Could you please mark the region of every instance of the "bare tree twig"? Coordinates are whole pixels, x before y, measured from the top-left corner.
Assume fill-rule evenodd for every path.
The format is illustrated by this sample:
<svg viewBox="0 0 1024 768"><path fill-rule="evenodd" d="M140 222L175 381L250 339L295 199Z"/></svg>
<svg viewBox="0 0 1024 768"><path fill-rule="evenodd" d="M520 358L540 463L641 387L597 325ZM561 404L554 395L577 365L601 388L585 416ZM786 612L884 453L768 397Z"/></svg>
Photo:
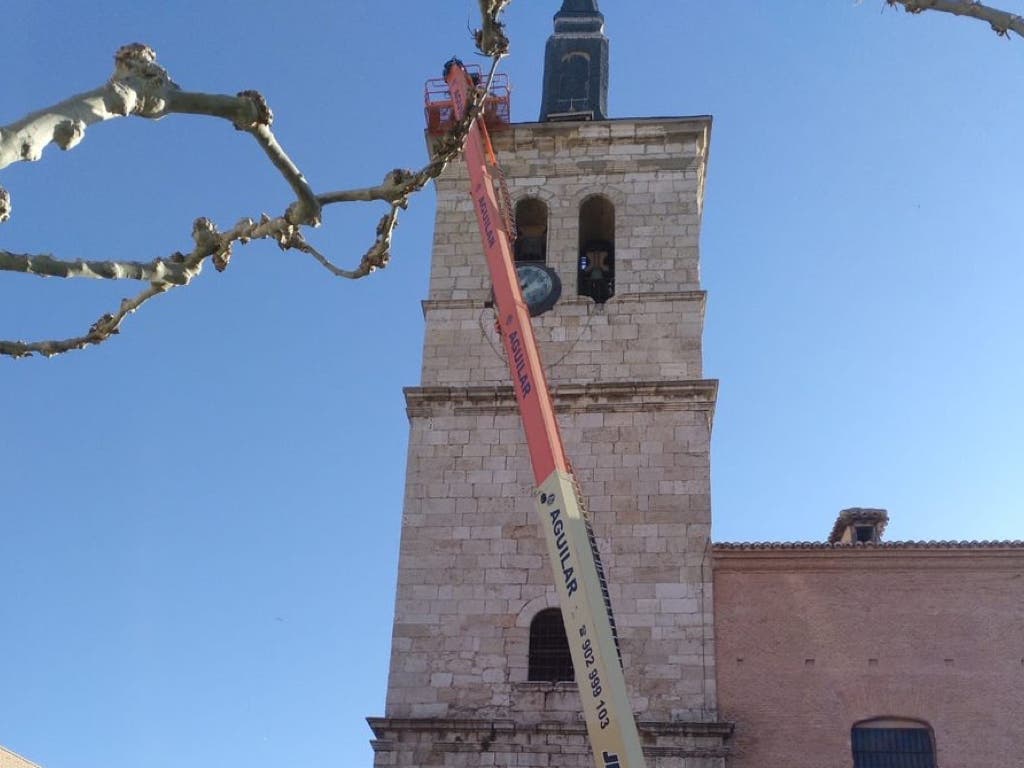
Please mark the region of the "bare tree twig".
<svg viewBox="0 0 1024 768"><path fill-rule="evenodd" d="M508 54L509 48L509 41L504 31L504 26L500 20L501 14L512 0L479 0L482 19L482 27L474 33L477 48L482 54L494 58L499 58Z"/></svg>
<svg viewBox="0 0 1024 768"><path fill-rule="evenodd" d="M94 322L86 335L62 340L50 340L34 342L12 341L0 341L0 355L23 357L38 353L47 357L101 343L119 332L121 324L125 318L151 299L170 290L187 284L200 273L205 260L210 257L216 269L223 272L230 260L233 246L236 242L244 244L257 239L273 239L283 247L292 240L299 228L284 217L271 218L264 215L258 222L248 218L240 220L231 230L221 233L209 219L201 218L194 221L192 234L195 245L189 254L174 254L169 259L153 262L177 264L181 275L185 278L182 283L168 280L153 280L148 287L135 296L122 300L117 311L103 315Z"/></svg>
<svg viewBox="0 0 1024 768"><path fill-rule="evenodd" d="M902 6L906 12L915 14L930 10L968 17L988 22L993 30L1000 36L1008 37L1011 31L1024 38L1024 17L984 5L974 0L884 0L890 6Z"/></svg>
<svg viewBox="0 0 1024 768"><path fill-rule="evenodd" d="M390 212L378 221L377 239L361 260L356 270L341 269L303 240L293 246L311 255L334 275L351 279L365 277L377 269L386 267L390 259L390 249L393 232L398 223L398 212L407 206L408 196L423 188L430 180L438 177L452 160L460 154L474 122L484 108L492 81L501 57L495 56L485 86L478 87L473 94L464 117L436 142L432 160L416 173L402 169L395 169L388 173L381 184L373 187L333 192L318 196L318 201L323 205L342 202L384 200L391 203Z"/></svg>
<svg viewBox="0 0 1024 768"><path fill-rule="evenodd" d="M431 161L417 172L404 169L394 169L387 174L380 185L325 193L317 196L318 203L325 206L336 203L359 201L376 201L399 202L421 189L431 180L438 177L452 160L460 154L473 122L483 109L487 93L486 88L480 88L474 94L468 106L466 115L438 140Z"/></svg>
<svg viewBox="0 0 1024 768"><path fill-rule="evenodd" d="M256 107L257 118L248 125L235 125L241 130L245 130L252 134L271 161L291 186L298 200L296 205L289 211L290 218L296 223L318 226L320 222L320 204L310 186L301 172L288 156L270 129L273 119L272 113L264 98L258 92L250 90L239 93L237 97L250 99Z"/></svg>
<svg viewBox="0 0 1024 768"><path fill-rule="evenodd" d="M356 270L347 270L339 267L329 260L318 250L307 242L298 230L285 247L294 248L310 255L327 270L336 276L348 279L359 279L387 266L390 260L390 249L394 230L398 223L398 211L401 206L397 203L393 203L388 213L379 220L377 227L377 237L374 243L363 256Z"/></svg>

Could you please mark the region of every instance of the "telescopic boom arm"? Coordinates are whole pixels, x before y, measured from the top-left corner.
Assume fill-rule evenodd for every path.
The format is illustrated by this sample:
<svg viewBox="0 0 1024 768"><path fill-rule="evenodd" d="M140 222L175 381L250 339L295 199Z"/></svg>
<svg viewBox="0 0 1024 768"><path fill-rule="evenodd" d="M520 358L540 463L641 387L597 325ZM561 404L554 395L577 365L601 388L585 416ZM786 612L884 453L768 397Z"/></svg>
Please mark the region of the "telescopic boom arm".
<svg viewBox="0 0 1024 768"><path fill-rule="evenodd" d="M494 290L495 307L535 479L535 502L550 556L590 742L597 768L645 768L644 758L623 675L606 584L592 530L565 452L527 307L522 295L508 238L504 230L488 162L483 121L478 119L469 134L464 153L471 186L471 193ZM470 95L477 86L461 63L455 58L446 65L445 74L456 121L464 117Z"/></svg>

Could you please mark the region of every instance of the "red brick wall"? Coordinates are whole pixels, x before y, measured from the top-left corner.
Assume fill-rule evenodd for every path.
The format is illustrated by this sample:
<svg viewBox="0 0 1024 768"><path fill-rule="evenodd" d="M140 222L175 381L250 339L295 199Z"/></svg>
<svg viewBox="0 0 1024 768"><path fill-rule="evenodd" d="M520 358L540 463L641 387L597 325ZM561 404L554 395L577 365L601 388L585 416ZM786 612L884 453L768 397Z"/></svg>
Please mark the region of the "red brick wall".
<svg viewBox="0 0 1024 768"><path fill-rule="evenodd" d="M721 719L736 722L729 768L835 768L852 765L849 729L859 720L883 715L924 720L933 727L940 768L1024 766L1024 547L939 549L880 547L739 550L716 546L714 576L718 692Z"/></svg>

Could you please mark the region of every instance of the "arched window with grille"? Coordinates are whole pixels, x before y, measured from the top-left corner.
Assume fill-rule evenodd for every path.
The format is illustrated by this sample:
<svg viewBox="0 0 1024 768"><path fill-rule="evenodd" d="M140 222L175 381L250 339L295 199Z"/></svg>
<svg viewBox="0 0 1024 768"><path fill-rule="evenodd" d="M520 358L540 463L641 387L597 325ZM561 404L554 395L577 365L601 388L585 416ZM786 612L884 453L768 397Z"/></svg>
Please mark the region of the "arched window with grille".
<svg viewBox="0 0 1024 768"><path fill-rule="evenodd" d="M516 262L533 262L546 263L547 234L548 230L548 207L542 200L528 196L518 201L515 208L516 239L514 246L514 257Z"/></svg>
<svg viewBox="0 0 1024 768"><path fill-rule="evenodd" d="M615 289L615 211L612 202L600 195L594 195L585 199L580 207L579 222L578 295L591 297L597 304L602 304L614 295Z"/></svg>
<svg viewBox="0 0 1024 768"><path fill-rule="evenodd" d="M570 681L574 680L574 672L561 612L558 608L548 608L538 612L530 624L528 670L528 680L549 682Z"/></svg>
<svg viewBox="0 0 1024 768"><path fill-rule="evenodd" d="M851 730L851 743L855 768L888 768L895 766L902 768L936 768L934 738L932 730L926 723L917 720L898 718L875 718L856 723Z"/></svg>

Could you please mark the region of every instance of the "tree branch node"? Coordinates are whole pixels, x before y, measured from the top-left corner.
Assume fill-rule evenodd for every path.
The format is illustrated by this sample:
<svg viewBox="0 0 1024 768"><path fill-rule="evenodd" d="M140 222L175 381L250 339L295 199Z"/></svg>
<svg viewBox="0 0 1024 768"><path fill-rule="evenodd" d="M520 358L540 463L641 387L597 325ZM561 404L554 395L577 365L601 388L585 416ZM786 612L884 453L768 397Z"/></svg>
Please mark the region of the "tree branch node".
<svg viewBox="0 0 1024 768"><path fill-rule="evenodd" d="M254 111L254 117L247 123L234 122L237 130L251 130L258 125L262 125L269 128L273 122L273 113L268 104L264 96L259 92L255 90L243 90L236 95L240 98L250 102Z"/></svg>

